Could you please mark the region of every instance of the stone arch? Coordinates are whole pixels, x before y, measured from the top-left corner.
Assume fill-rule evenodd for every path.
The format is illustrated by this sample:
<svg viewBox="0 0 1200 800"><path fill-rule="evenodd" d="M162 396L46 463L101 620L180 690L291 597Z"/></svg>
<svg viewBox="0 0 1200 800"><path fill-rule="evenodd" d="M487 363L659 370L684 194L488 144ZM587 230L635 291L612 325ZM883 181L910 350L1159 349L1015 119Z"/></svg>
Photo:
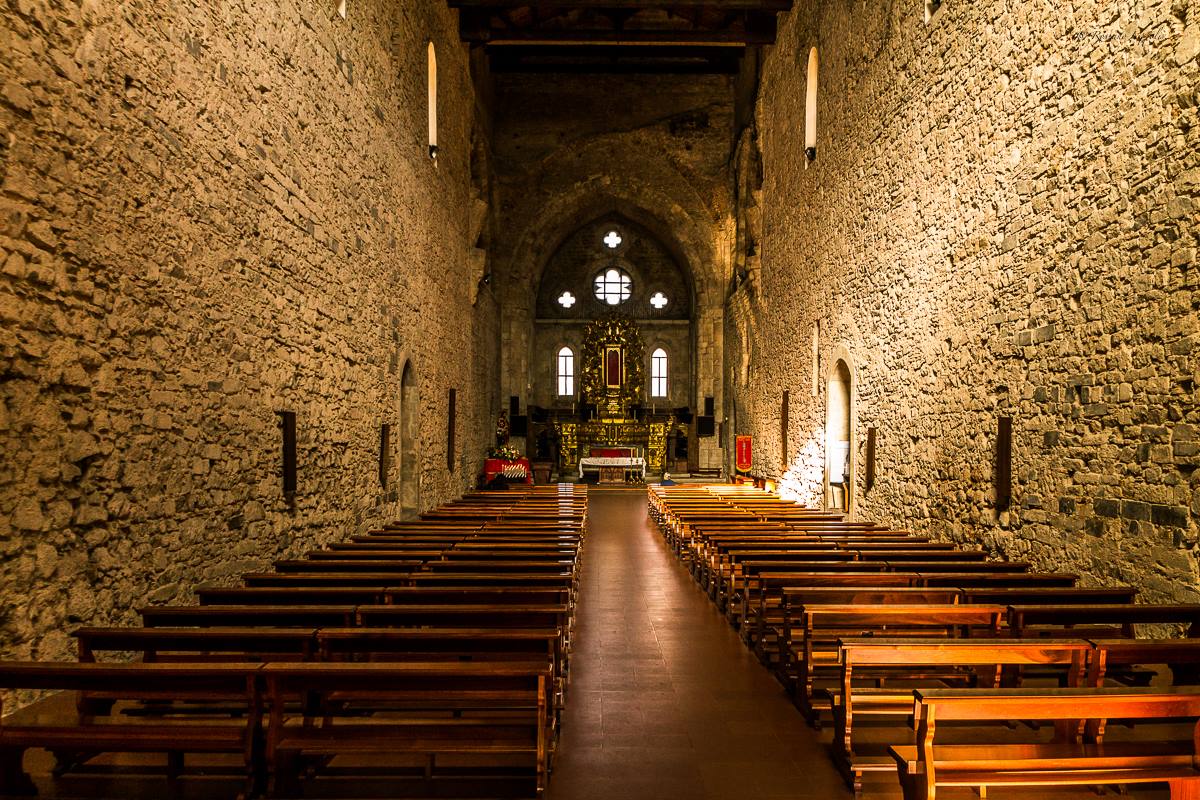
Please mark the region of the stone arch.
<svg viewBox="0 0 1200 800"><path fill-rule="evenodd" d="M830 366L825 377L826 397L825 436L824 504L827 509L841 510L849 516L853 513L856 499L854 490L856 469L855 461L856 395L856 383L851 354L845 345L839 345L828 362Z"/></svg>
<svg viewBox="0 0 1200 800"><path fill-rule="evenodd" d="M419 446L420 414L419 391L415 370L411 361L405 357L401 374L399 404L398 444L400 481L400 494L401 518L408 519L414 518L420 511L420 485Z"/></svg>
<svg viewBox="0 0 1200 800"><path fill-rule="evenodd" d="M620 214L650 230L664 245L674 249L677 261L691 271L695 285L694 303L721 303L720 293L727 280L729 253L717 251L721 220L728 209L714 209L670 162L668 153L648 149L636 170L630 169L623 180L617 181L608 173L579 177L578 163L608 163L607 157L590 151L604 147L598 144L576 149L571 147L543 161L539 185L554 186L556 191L532 193L508 217L527 224L515 232L505 259L508 283L526 294L540 284L545 265L566 237L589 221L610 213Z"/></svg>

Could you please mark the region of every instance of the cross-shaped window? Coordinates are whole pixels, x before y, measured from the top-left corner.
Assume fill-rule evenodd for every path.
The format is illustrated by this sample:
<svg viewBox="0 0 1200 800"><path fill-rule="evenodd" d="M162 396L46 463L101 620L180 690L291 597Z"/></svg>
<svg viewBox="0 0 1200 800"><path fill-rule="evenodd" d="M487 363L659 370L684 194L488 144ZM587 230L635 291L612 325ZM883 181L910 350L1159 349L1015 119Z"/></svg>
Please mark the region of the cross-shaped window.
<svg viewBox="0 0 1200 800"><path fill-rule="evenodd" d="M563 307L568 309L576 303L576 299L569 290L564 292L558 299L558 303Z"/></svg>
<svg viewBox="0 0 1200 800"><path fill-rule="evenodd" d="M657 292L651 297L650 302L656 309L660 310L670 303L668 299L662 292Z"/></svg>
<svg viewBox="0 0 1200 800"><path fill-rule="evenodd" d="M610 230L603 239L604 244L610 249L615 249L622 243L623 239L616 230Z"/></svg>

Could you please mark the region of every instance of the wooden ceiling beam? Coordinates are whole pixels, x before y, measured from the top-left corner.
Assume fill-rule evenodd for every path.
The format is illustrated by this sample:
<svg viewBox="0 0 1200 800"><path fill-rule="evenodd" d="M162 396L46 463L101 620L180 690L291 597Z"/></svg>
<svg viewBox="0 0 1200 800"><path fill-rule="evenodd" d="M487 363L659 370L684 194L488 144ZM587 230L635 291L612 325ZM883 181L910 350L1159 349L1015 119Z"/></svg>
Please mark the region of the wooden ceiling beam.
<svg viewBox="0 0 1200 800"><path fill-rule="evenodd" d="M745 12L749 11L784 12L791 10L794 0L447 0L448 5L453 8L476 9L496 9L525 7L550 8L564 10L586 10L625 9L642 10L684 8L690 9L705 8L722 11Z"/></svg>
<svg viewBox="0 0 1200 800"><path fill-rule="evenodd" d="M497 31L463 30L461 39L466 42L496 46L574 45L579 46L603 45L646 46L672 47L677 46L693 46L732 47L773 44L775 40L775 32L757 31L752 32L732 31L656 31L652 30L598 31L537 31L523 30Z"/></svg>

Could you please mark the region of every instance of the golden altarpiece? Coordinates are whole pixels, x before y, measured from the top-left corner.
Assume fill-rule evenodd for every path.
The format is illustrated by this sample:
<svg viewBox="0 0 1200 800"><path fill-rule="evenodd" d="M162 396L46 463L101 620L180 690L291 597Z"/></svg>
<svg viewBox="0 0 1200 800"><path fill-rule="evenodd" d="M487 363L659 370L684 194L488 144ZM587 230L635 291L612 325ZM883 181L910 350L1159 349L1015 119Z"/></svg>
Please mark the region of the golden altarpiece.
<svg viewBox="0 0 1200 800"><path fill-rule="evenodd" d="M668 435L674 420L670 416L647 421L642 406L645 389L644 350L640 330L634 321L618 314L589 323L585 331L580 353L580 396L585 408L595 408L595 417L586 421L558 422L557 426L561 444L561 471L575 471L581 459L598 449L630 448L646 459L646 472L654 474L664 471Z"/></svg>

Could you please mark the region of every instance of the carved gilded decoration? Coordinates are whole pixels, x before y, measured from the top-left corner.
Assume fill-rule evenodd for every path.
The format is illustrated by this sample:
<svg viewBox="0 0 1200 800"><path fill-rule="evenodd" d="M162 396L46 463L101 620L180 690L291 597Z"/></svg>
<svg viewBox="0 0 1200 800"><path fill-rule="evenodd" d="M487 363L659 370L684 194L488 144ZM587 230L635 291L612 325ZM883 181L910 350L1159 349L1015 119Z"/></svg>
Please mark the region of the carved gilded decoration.
<svg viewBox="0 0 1200 800"><path fill-rule="evenodd" d="M613 313L603 318L590 322L585 330L581 350L580 383L581 396L584 402L594 403L601 417L607 419L628 417L630 406L641 402L644 391L644 347L639 327L632 319ZM613 350L618 351L619 357L617 361L622 381L609 381L606 367L607 354Z"/></svg>
<svg viewBox="0 0 1200 800"><path fill-rule="evenodd" d="M661 473L665 468L667 436L674 423L673 418L655 422L637 421L630 407L641 403L644 392L644 347L639 327L633 320L614 313L602 319L591 322L586 329L581 349L580 370L580 388L582 401L596 404L598 419L585 422L561 422L556 424L561 440L561 467L564 471L576 469L580 459L594 448L615 447L635 447L645 454L648 473Z"/></svg>

